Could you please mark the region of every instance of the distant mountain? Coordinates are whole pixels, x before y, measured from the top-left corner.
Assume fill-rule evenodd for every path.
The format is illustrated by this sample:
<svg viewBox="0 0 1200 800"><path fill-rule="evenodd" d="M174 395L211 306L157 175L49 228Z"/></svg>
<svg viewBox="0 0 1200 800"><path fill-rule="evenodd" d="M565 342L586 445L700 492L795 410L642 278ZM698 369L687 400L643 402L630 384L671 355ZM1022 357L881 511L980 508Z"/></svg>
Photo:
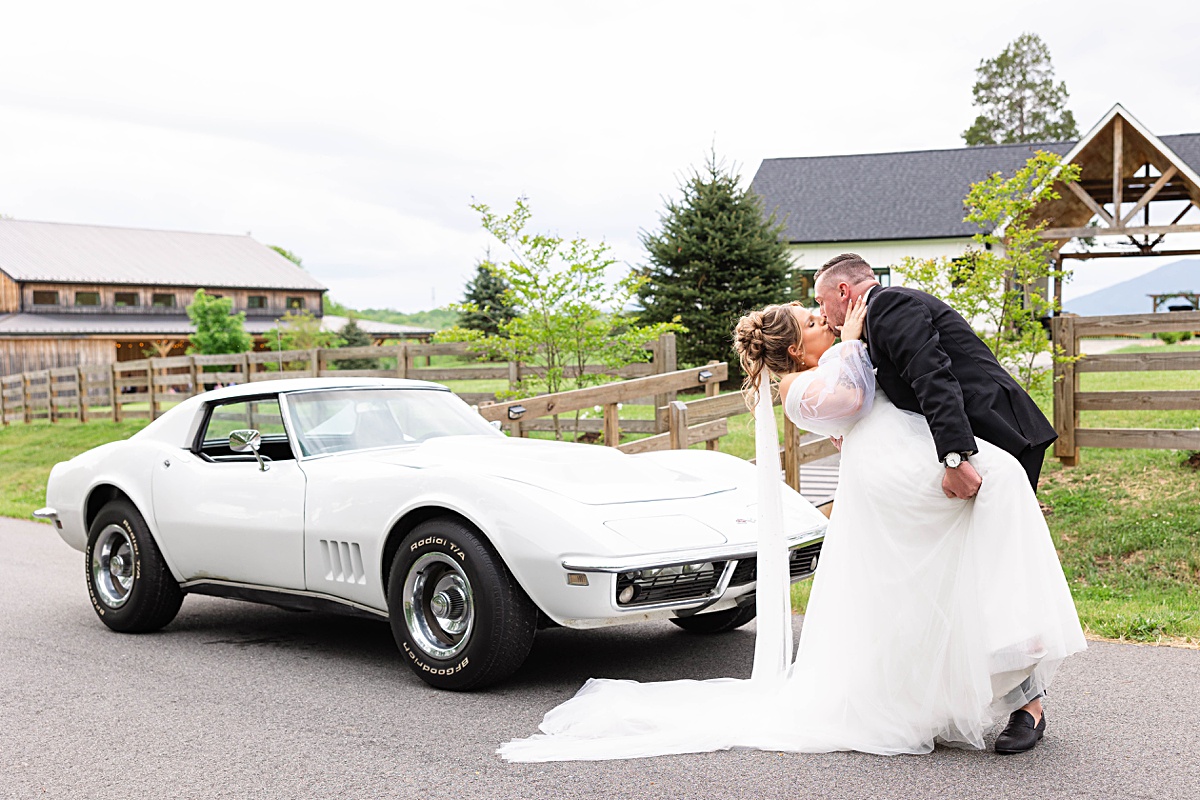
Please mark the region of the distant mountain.
<svg viewBox="0 0 1200 800"><path fill-rule="evenodd" d="M1185 259L1164 265L1148 273L1071 300L1063 300L1064 311L1085 316L1098 316L1118 314L1138 314L1150 312L1153 304L1147 295L1178 291L1200 292L1200 259ZM1186 302L1181 299L1167 301L1172 305ZM1165 305L1161 310L1166 311Z"/></svg>

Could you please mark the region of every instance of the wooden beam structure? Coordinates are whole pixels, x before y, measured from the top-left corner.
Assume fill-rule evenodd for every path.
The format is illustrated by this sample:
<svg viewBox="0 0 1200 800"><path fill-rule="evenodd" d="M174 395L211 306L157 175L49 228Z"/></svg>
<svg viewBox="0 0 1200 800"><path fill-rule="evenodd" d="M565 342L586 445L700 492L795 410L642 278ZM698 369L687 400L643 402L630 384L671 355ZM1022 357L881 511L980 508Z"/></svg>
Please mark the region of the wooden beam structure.
<svg viewBox="0 0 1200 800"><path fill-rule="evenodd" d="M1135 217L1137 213L1148 205L1150 201L1154 199L1162 189L1178 172L1177 168L1173 165L1166 171L1159 178L1142 196L1128 214L1121 218L1120 225L1125 226Z"/></svg>
<svg viewBox="0 0 1200 800"><path fill-rule="evenodd" d="M1118 228L1091 227L1049 228L1042 231L1038 236L1044 240L1058 240L1079 237L1083 238L1105 236L1114 236L1153 235L1175 233L1200 233L1200 224L1176 225L1122 227Z"/></svg>

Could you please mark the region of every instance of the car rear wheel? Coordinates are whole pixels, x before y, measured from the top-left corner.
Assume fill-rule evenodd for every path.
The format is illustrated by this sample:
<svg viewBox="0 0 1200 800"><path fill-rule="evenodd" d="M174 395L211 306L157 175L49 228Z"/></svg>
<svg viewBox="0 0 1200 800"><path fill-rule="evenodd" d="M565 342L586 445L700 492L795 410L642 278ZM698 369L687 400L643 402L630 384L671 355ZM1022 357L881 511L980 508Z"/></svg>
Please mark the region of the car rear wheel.
<svg viewBox="0 0 1200 800"><path fill-rule="evenodd" d="M170 623L178 613L184 594L167 567L143 519L135 507L127 500L112 500L104 506L91 524L85 556L87 586L94 609L103 623L114 631L135 633L155 631Z"/></svg>
<svg viewBox="0 0 1200 800"><path fill-rule="evenodd" d="M748 623L756 617L756 608L753 603L744 607L737 607L717 612L673 618L670 621L682 629L690 633L701 634L715 634L731 631Z"/></svg>
<svg viewBox="0 0 1200 800"><path fill-rule="evenodd" d="M479 689L508 677L520 667L531 649L537 625L537 609L490 545L469 525L454 518L438 518L421 523L404 539L390 570L388 589L389 616L393 634L407 664L420 678L435 688L463 691Z"/></svg>

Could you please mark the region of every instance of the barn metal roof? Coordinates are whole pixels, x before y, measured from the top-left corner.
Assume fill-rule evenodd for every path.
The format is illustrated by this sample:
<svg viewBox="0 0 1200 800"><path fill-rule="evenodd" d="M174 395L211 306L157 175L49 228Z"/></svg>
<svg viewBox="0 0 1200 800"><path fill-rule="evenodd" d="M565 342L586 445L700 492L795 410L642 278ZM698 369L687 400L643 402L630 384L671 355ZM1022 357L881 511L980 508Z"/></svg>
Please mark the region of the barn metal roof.
<svg viewBox="0 0 1200 800"><path fill-rule="evenodd" d="M784 227L784 240L795 243L871 241L970 237L980 231L976 225L964 222L963 200L972 184L996 172L1012 173L1039 149L1065 156L1078 142L1070 141L1014 144L950 149L835 156L764 159L750 187L763 198L765 211L774 213ZM1200 133L1160 136L1160 140L1190 166L1200 171Z"/></svg>
<svg viewBox="0 0 1200 800"><path fill-rule="evenodd" d="M327 287L270 248L246 236L0 219L0 270L16 281L235 288L323 290Z"/></svg>

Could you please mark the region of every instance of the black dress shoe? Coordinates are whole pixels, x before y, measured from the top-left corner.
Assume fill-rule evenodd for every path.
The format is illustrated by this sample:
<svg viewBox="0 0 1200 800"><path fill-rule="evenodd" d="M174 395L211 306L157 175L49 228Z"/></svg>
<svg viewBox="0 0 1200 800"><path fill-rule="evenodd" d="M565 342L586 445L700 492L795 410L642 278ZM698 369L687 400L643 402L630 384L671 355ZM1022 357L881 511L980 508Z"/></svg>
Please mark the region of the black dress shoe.
<svg viewBox="0 0 1200 800"><path fill-rule="evenodd" d="M1035 726L1033 716L1025 710L1017 710L1011 714L1008 724L995 740L995 753L1005 755L1025 752L1032 749L1043 736L1046 728L1046 716L1044 710L1040 721Z"/></svg>

